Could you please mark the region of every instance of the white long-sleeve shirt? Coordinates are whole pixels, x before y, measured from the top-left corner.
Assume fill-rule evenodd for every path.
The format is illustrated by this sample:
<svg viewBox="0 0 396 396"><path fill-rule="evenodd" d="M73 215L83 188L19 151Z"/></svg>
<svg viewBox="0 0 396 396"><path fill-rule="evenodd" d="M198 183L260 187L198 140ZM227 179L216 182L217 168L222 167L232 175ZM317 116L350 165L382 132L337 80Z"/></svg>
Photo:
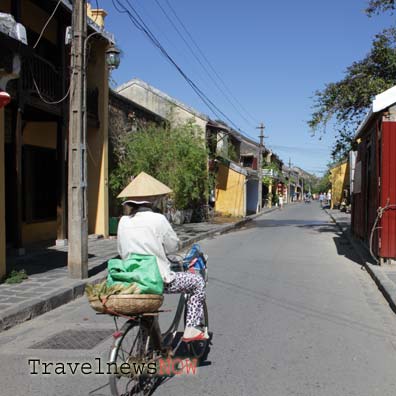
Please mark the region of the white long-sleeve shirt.
<svg viewBox="0 0 396 396"><path fill-rule="evenodd" d="M161 214L155 213L151 211L141 211L132 216L123 216L120 221L118 227L118 252L122 259L126 259L131 254L146 254L156 256L159 269L164 282L168 283L172 281L175 275L170 269L170 264L165 254L175 253L178 249L179 243L179 239L166 218Z"/></svg>

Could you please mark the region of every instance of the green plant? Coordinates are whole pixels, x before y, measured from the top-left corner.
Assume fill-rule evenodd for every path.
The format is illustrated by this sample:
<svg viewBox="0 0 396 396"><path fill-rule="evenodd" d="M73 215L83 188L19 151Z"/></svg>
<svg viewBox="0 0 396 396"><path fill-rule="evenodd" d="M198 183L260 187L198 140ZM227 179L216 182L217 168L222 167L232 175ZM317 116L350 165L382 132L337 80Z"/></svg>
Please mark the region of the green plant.
<svg viewBox="0 0 396 396"><path fill-rule="evenodd" d="M177 209L193 208L207 201L209 184L207 168L207 151L203 137L203 131L191 121L182 125L172 126L168 124L160 125L150 124L143 129L133 133L125 133L119 138L117 148L115 146L116 166L110 177L110 188L114 194L118 194L130 181L130 177L144 171L170 187L173 191L173 200Z"/></svg>
<svg viewBox="0 0 396 396"><path fill-rule="evenodd" d="M273 176L267 175L263 176L262 180L264 185L268 187L272 184L273 184L274 180L285 181L284 177L280 169L276 163L270 162L272 163L267 164L263 166L263 170L268 172L272 171Z"/></svg>
<svg viewBox="0 0 396 396"><path fill-rule="evenodd" d="M8 284L14 284L24 282L22 281L28 279L28 275L27 275L25 270L19 270L21 271L12 270L10 274L6 277L4 282Z"/></svg>
<svg viewBox="0 0 396 396"><path fill-rule="evenodd" d="M222 158L230 160L235 162L239 162L239 157L236 149L229 141L228 144L224 146L216 152L216 156L222 157Z"/></svg>

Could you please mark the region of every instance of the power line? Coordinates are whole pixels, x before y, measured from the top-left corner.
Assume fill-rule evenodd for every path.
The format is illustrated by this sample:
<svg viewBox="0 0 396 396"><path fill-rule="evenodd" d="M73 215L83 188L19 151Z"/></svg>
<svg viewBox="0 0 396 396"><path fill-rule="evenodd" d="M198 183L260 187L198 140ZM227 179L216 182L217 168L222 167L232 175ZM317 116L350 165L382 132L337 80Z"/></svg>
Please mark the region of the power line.
<svg viewBox="0 0 396 396"><path fill-rule="evenodd" d="M45 30L50 22L54 16L58 8L62 1L63 0L58 0L58 1L52 13L43 26L43 27L36 42L33 46L33 49L35 49L40 41Z"/></svg>
<svg viewBox="0 0 396 396"><path fill-rule="evenodd" d="M214 83L218 90L222 93L224 97L231 105L237 112L246 122L251 124L251 121L246 118L238 108L230 99L227 94L217 81L212 75L209 71L207 67L201 60L197 55L182 33L179 29L175 24L169 15L166 11L162 6L158 0L155 0L156 3L169 22L183 41L195 59L200 65L212 82ZM174 9L171 9L175 16ZM200 53L206 58L202 52ZM185 30L184 24L182 25ZM189 37L192 36L188 33ZM179 20L176 15L177 19ZM170 7L169 3L168 4Z"/></svg>
<svg viewBox="0 0 396 396"><path fill-rule="evenodd" d="M248 137L245 133L241 131L235 123L211 100L208 97L181 68L165 49L157 38L151 31L134 7L132 5L129 0L125 0L129 7L129 9L119 0L112 0L113 5L118 12L127 14L129 18L136 28L142 31L152 43L152 44L159 49L161 54L174 66L179 73L191 87L215 116L219 118L223 117L238 131Z"/></svg>
<svg viewBox="0 0 396 396"><path fill-rule="evenodd" d="M210 68L219 80L230 95L241 108L249 117L253 122L256 126L257 121L243 106L228 87L222 78L213 66L192 36L181 19L178 16L175 10L169 2L170 1L166 0L165 1L175 17L178 21L200 54L206 62Z"/></svg>

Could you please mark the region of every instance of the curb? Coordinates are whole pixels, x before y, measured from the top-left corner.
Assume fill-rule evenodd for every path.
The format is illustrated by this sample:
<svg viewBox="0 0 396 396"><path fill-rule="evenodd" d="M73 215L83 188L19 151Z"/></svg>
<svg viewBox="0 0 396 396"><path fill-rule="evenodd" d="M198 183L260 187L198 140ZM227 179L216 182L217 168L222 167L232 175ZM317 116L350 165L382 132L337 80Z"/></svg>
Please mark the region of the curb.
<svg viewBox="0 0 396 396"><path fill-rule="evenodd" d="M91 278L80 280L76 280L71 285L50 293L46 294L41 297L32 299L27 303L22 303L8 309L0 313L0 332L4 331L18 324L25 322L68 303L84 295L85 285L88 283L98 283L104 280L106 277L103 270ZM258 217L276 210L276 208L271 208L260 213L249 216L235 223L232 223L224 227L212 230L201 234L197 236L181 242L180 250L185 248L199 241L215 235L221 235L230 231L241 227Z"/></svg>
<svg viewBox="0 0 396 396"><path fill-rule="evenodd" d="M389 304L392 310L396 313L396 286L383 271L376 266L368 262L368 256L370 256L369 252L366 246L362 243L354 238L350 233L350 228L343 229L343 228L337 221L334 216L325 209L326 212L340 230L342 234L348 241L352 246L355 251L358 255L360 259L362 265L374 281L381 292ZM364 253L361 253L363 249Z"/></svg>
<svg viewBox="0 0 396 396"><path fill-rule="evenodd" d="M83 295L86 283L100 283L105 277L99 273L91 278L81 281L77 281L69 287L65 287L56 291L46 294L41 297L32 299L27 303L22 303L8 309L0 313L0 332L7 330L16 325L25 322L70 302Z"/></svg>
<svg viewBox="0 0 396 396"><path fill-rule="evenodd" d="M196 237L191 238L185 241L181 242L180 246L180 250L186 248L194 243L212 236L225 234L231 230L240 228L253 220L258 217L276 210L276 208L272 208L267 210L266 210L256 214L248 216L240 221L230 224L222 228L209 231L203 233Z"/></svg>

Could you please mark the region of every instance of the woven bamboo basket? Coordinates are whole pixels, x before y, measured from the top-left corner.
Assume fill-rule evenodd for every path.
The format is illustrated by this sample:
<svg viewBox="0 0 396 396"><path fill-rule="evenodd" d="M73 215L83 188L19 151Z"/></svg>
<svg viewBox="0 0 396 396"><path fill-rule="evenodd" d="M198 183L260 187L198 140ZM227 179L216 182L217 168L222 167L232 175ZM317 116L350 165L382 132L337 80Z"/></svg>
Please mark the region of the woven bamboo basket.
<svg viewBox="0 0 396 396"><path fill-rule="evenodd" d="M163 295L141 294L131 294L129 295L118 295L104 296L100 299L97 297L92 297L88 298L91 307L95 310L102 313L117 313L125 315L131 315L135 314L156 312L161 306L163 302Z"/></svg>

